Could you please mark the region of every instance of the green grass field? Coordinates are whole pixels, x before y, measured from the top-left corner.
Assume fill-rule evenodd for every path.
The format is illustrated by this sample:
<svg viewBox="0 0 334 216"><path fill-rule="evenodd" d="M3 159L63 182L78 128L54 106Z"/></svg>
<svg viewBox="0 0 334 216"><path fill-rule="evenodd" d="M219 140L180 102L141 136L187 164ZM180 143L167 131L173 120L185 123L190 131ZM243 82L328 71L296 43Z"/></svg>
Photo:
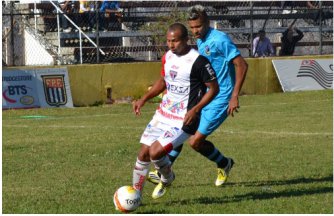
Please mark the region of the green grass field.
<svg viewBox="0 0 334 216"><path fill-rule="evenodd" d="M165 197L158 200L151 200L151 193L154 187L151 183L147 182L144 189L143 204L135 213L155 213L159 214L178 213L204 213L208 214L263 213L299 213L304 214L333 213L333 98L332 91L312 91L308 92L274 94L263 96L240 96L241 109L234 118L229 118L210 138L225 155L233 157L236 163L226 184L220 188L215 187L216 169L215 165L194 151L186 144L174 167L176 179ZM113 206L113 194L118 187L132 184L132 172L139 147L139 139L146 125L152 116L157 104L149 103L143 109L142 117L135 117L130 104L116 104L111 106L59 109L10 110L2 112L2 213L64 213L109 214L118 213Z"/></svg>

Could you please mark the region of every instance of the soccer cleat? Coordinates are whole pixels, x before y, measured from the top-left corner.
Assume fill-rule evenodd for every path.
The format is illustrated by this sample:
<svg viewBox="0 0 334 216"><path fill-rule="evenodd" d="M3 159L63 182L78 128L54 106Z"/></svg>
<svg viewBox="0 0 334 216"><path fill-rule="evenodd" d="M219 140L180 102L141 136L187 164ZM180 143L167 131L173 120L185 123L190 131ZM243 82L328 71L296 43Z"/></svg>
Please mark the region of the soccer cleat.
<svg viewBox="0 0 334 216"><path fill-rule="evenodd" d="M157 170L149 172L148 177L147 175L147 180L152 183L155 184L159 184L160 180L160 176L161 176L159 172Z"/></svg>
<svg viewBox="0 0 334 216"><path fill-rule="evenodd" d="M224 184L227 180L229 173L231 170L234 164L234 162L232 158L228 158L228 165L223 169L224 168L220 168L216 169L218 170L218 175L216 180L215 185L219 187L220 186Z"/></svg>
<svg viewBox="0 0 334 216"><path fill-rule="evenodd" d="M171 181L167 183L163 183L161 180L156 187L154 189L152 194L152 198L155 199L161 198L166 193L167 189L167 187L171 186L171 184L174 180L175 179L175 175L173 172L173 177Z"/></svg>

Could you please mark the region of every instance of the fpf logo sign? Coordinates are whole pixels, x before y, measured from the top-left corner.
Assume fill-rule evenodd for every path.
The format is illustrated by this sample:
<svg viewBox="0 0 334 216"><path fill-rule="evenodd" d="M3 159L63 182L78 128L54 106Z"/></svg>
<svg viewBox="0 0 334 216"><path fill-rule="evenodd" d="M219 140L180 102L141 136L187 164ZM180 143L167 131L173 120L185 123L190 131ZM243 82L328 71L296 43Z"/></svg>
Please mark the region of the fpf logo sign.
<svg viewBox="0 0 334 216"><path fill-rule="evenodd" d="M56 106L65 105L67 102L67 97L66 90L65 86L64 75L42 75L43 84L45 97L47 103L51 106Z"/></svg>

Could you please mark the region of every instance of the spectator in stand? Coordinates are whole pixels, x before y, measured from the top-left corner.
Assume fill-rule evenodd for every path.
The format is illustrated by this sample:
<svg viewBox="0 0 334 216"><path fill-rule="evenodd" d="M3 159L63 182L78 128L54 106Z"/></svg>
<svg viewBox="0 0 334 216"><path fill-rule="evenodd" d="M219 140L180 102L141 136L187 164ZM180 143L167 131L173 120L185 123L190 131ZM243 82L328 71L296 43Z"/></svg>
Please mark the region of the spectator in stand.
<svg viewBox="0 0 334 216"><path fill-rule="evenodd" d="M80 27L83 28L84 26L86 30L88 27L93 28L91 20L90 20L92 16L91 17L91 13L95 13L93 12L92 12L90 7L91 7L92 2L90 1L84 0L82 0L78 2L80 3L79 10L79 15L77 20L80 21Z"/></svg>
<svg viewBox="0 0 334 216"><path fill-rule="evenodd" d="M304 37L303 32L302 32L298 29L295 27L294 29L293 27L295 20L287 29L283 34L283 35L281 38L281 49L279 55L282 56L289 56L293 55L297 42L301 40ZM296 31L298 35L293 36L294 30Z"/></svg>
<svg viewBox="0 0 334 216"><path fill-rule="evenodd" d="M109 23L109 22L114 21L122 22L121 21L123 9L120 8L120 5L118 1L113 1L103 0L99 11L99 21L100 27L99 29L103 28L103 31L108 31Z"/></svg>
<svg viewBox="0 0 334 216"><path fill-rule="evenodd" d="M58 5L59 3L60 8L72 21L76 22L75 15L74 15L76 11L75 6L75 2L67 0L58 0ZM73 25L66 19L64 15L60 15L61 21L61 27L63 30L63 32L68 33L72 31L72 29Z"/></svg>
<svg viewBox="0 0 334 216"><path fill-rule="evenodd" d="M258 36L253 40L253 57L257 57L274 56L275 54L275 52L271 43L269 39L265 36L266 34L264 30L263 29L258 32Z"/></svg>

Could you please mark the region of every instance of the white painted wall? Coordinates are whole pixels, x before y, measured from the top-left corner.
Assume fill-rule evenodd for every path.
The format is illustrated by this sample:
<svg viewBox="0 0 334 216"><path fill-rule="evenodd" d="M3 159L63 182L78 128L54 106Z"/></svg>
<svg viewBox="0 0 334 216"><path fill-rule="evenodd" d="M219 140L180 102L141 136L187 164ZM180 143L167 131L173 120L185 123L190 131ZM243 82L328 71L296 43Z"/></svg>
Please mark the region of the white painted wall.
<svg viewBox="0 0 334 216"><path fill-rule="evenodd" d="M24 37L25 41L24 46L25 46L24 53L25 61L25 65L54 65L54 60L52 56L45 50L35 38L33 38L31 34L25 30L24 31Z"/></svg>

